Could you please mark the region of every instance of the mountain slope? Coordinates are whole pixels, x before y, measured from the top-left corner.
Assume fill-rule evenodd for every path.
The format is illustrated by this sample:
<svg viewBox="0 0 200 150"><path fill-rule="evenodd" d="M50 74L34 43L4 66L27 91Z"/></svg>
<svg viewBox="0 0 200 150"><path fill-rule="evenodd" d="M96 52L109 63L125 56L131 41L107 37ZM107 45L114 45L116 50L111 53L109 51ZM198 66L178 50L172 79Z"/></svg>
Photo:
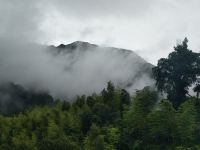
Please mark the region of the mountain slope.
<svg viewBox="0 0 200 150"><path fill-rule="evenodd" d="M129 50L110 47L103 47L85 42L78 41L67 45L62 44L56 47L25 43L26 44L15 42L11 44L7 44L0 42L0 112L6 114L10 114L19 112L34 105L43 105L47 103L51 104L53 101L52 97L70 101L78 95L90 95L93 93L100 93L109 81L112 81L116 87L125 88L132 94L138 89L141 89L145 86L153 85L154 81L151 77L151 71L152 65L148 63L134 52Z"/></svg>
<svg viewBox="0 0 200 150"><path fill-rule="evenodd" d="M54 46L51 47L51 52L57 57L66 57L65 70L73 72L74 70L77 74L77 69L81 70L82 77L87 81L88 85L95 84L93 92L105 86L101 85L106 83L105 82L111 81L118 86L129 89L131 93L135 89L143 88L143 86L147 86L152 85L154 81L153 81L151 76L151 72L153 65L147 62L141 57L134 52L130 50L123 49L111 47L103 47L93 44L87 42L77 41L67 45L62 44L56 47ZM85 82L82 79L81 82ZM96 85L100 84L101 86Z"/></svg>

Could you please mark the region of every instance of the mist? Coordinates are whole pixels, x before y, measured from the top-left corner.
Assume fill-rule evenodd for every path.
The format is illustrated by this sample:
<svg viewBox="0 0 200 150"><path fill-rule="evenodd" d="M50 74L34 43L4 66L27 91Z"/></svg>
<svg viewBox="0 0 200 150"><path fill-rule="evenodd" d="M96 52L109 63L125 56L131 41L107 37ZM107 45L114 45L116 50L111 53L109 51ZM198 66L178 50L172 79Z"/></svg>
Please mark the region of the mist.
<svg viewBox="0 0 200 150"><path fill-rule="evenodd" d="M65 53L55 54L52 50L49 44L59 43L69 43L76 40L90 41L101 45L105 45L113 43L107 33L112 33L112 28L108 23L97 25L99 21L104 22L108 21L120 25L115 19L114 13L120 15L122 11L120 10L123 5L124 12L120 17L131 16L127 14L133 14L136 18L141 17L151 9L152 4L145 0L141 1L136 0L130 3L119 0L111 10L108 6L112 5L112 2L102 1L98 1L99 5L95 5L90 9L87 4L94 2L89 0L85 3L78 1L62 1L64 0L54 1L38 0L32 1L20 0L22 1L0 0L0 11L2 15L0 15L1 24L0 25L0 83L11 82L22 85L26 88L38 91L47 91L56 98L60 98L65 99L84 94L88 95L95 92L98 93L105 87L108 81L112 81L117 87L126 88L130 93L134 93L135 90L143 88L144 86L153 85L154 82L148 74L142 73L138 74L143 69L142 65L145 61L134 53L122 54L119 49L113 50L113 48L93 48L84 52L81 48L76 49L73 53ZM93 32L101 33L94 37ZM106 8L106 11L102 11L102 8ZM98 42L101 38L103 42ZM107 20L102 21L103 17ZM141 7L142 9L133 9ZM121 44L114 44L117 46ZM130 43L127 39L127 43ZM117 30L122 31L123 29Z"/></svg>
<svg viewBox="0 0 200 150"><path fill-rule="evenodd" d="M65 50L55 55L56 49L52 50L50 46L12 40L0 39L0 83L11 82L22 85L26 88L33 89L37 91L47 91L56 98L64 98L62 99L72 98L78 95L86 94L87 95L94 93L99 93L106 85L108 81L112 82L118 87L127 89L130 93L134 93L135 89L140 89L148 85L153 85L154 81L146 74L142 74L138 77L138 72L140 72L142 68L140 68L145 61L134 53L130 52L122 53L119 49L117 50L113 48L100 48L100 47L89 49L86 52L79 48L75 49L72 53L65 52Z"/></svg>
<svg viewBox="0 0 200 150"><path fill-rule="evenodd" d="M159 58L166 57L168 53L172 51L176 41L186 37L190 40L189 44L192 50L198 52L200 47L199 40L200 34L198 30L200 23L200 18L195 16L199 13L199 7L200 1L196 0L189 1L183 0L184 1L165 0L161 1L155 0L150 1L146 0L115 0L84 0L86 1L76 0L26 0L0 0L0 38L13 38L45 44L67 44L77 40L109 46L119 47L134 50L149 62L156 65Z"/></svg>

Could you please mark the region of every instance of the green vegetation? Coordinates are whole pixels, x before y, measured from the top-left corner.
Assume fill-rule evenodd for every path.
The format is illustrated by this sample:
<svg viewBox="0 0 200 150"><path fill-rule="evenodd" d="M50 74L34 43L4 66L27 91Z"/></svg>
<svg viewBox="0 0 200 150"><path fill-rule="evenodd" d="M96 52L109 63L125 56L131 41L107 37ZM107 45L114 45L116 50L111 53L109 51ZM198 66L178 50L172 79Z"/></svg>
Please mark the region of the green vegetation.
<svg viewBox="0 0 200 150"><path fill-rule="evenodd" d="M29 108L33 107L34 106L38 106L49 105L53 105L54 103L53 97L48 94L47 92L43 91L38 92L33 90L27 89L26 89L20 85L19 85L12 83L6 83L2 84L1 82L0 87L0 114L7 115L5 116L10 116L14 114L17 114L24 111Z"/></svg>
<svg viewBox="0 0 200 150"><path fill-rule="evenodd" d="M49 102L45 105L35 106L21 113L11 116L6 116L2 114L0 117L0 149L5 150L200 150L200 105L198 96L187 96L190 84L196 84L194 91L199 93L199 84L197 80L199 68L195 68L200 65L198 61L197 53L187 50L187 40L185 39L182 44L175 47L175 51L170 54L168 58L159 60L158 66L153 69L153 71L157 84L159 90L164 91L168 94L168 99L159 99L158 92L154 89L150 87L145 87L137 92L132 98L126 90L117 88L109 81L106 88L99 95L95 94L88 96L78 96L75 101L70 103L66 101L57 101L50 105ZM185 60L186 68L178 68L177 64L172 63L176 60L183 60L182 55L186 55L190 58L195 60ZM164 70L169 74L163 74ZM176 72L179 75L175 76ZM173 70L166 70L171 68Z"/></svg>
<svg viewBox="0 0 200 150"><path fill-rule="evenodd" d="M158 65L157 66L153 68L153 75L157 82L156 83L158 90L163 91L164 91L168 94L168 98L172 103L175 108L178 108L179 105L186 100L186 95L188 94L188 90L190 86L197 82L197 77L199 77L200 75L200 54L198 53L192 52L192 51L188 49L188 44L187 46L188 41L186 37L183 42L175 47L173 52L169 54L168 58L162 58L158 61ZM194 89L196 92L199 91L198 84L196 85L198 86Z"/></svg>
<svg viewBox="0 0 200 150"><path fill-rule="evenodd" d="M187 99L176 111L168 100L162 100L158 102L157 92L146 86L143 90L138 91L136 95L131 99L125 90L117 89L109 82L107 89L103 90L101 95L83 96L79 97L71 104L67 102L59 102L54 106L39 106L20 114L10 117L0 116L0 149L13 150L66 150L118 150L155 149L196 149L200 148L199 139L200 141L200 118L199 105L196 104L195 98Z"/></svg>

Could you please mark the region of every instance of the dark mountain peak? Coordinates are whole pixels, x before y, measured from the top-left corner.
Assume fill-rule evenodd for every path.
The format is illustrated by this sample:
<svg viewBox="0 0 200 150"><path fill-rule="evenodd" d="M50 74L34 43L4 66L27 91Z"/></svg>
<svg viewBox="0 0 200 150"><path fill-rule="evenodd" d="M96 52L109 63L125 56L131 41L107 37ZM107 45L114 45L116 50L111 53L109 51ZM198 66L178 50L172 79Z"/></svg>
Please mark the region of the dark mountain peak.
<svg viewBox="0 0 200 150"><path fill-rule="evenodd" d="M97 46L97 45L89 43L89 42L80 41L76 41L74 42L66 45L62 44L61 43L58 47L57 45L57 48L66 49L64 48L69 49L85 49L83 50L91 48L96 48Z"/></svg>
<svg viewBox="0 0 200 150"><path fill-rule="evenodd" d="M57 45L57 48L65 48L66 45L62 44L61 43L58 47Z"/></svg>
<svg viewBox="0 0 200 150"><path fill-rule="evenodd" d="M94 51L108 51L108 53L111 52L116 52L122 56L130 56L134 57L132 58L139 61L138 62L148 63L145 60L136 53L134 51L126 49L113 47L107 47L101 46L94 44L88 43L90 42L80 41L76 41L66 45L65 44L61 44L58 46L57 47L53 46L53 53L55 54L72 53L76 52L77 49L79 52L83 52Z"/></svg>
<svg viewBox="0 0 200 150"><path fill-rule="evenodd" d="M93 45L93 46L95 45L88 42L82 41L76 41L70 44L79 45Z"/></svg>

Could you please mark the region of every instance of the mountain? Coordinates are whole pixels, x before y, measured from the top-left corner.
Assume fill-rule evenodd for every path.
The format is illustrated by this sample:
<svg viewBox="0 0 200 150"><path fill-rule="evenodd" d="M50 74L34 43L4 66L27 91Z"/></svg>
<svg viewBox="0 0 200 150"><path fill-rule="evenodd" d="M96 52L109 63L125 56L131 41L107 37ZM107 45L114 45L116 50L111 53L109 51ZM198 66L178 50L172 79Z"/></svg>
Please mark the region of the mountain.
<svg viewBox="0 0 200 150"><path fill-rule="evenodd" d="M32 45L28 44L24 46L19 44L8 46L4 51L4 47L0 51L1 68L0 75L1 75L0 82L0 113L10 115L21 112L36 105L53 105L55 99L60 98L58 99L71 101L78 95L90 95L94 93L101 93L102 89L106 87L107 82L111 81L117 87L124 88L132 94L138 89L141 89L145 86L152 86L154 82L151 71L153 66L135 53L134 51L119 48L109 47L104 47L89 43L87 42L77 41L67 45L62 44L58 46L54 46Z"/></svg>
<svg viewBox="0 0 200 150"><path fill-rule="evenodd" d="M89 51L94 50L92 51L98 50L102 51L105 50L112 51L116 51L120 54L121 53L123 55L133 55L131 56L135 55L135 59L138 59L139 61L143 61L143 63L149 64L150 67L154 66L152 65L146 61L141 57L134 52L133 50L129 50L120 48L110 47L105 47L99 46L95 44L92 44L88 42L78 41L76 41L66 45L62 44L61 44L57 46L51 46L52 49L54 49L54 52L61 53L72 53L76 51L77 50L81 50L83 52Z"/></svg>
<svg viewBox="0 0 200 150"><path fill-rule="evenodd" d="M84 70L84 68L90 67L89 63L82 66L82 65L85 61L89 62L93 64L92 67L98 67L100 71L108 71L107 74L103 73L105 80L103 81L111 81L115 83L117 85L123 88L129 88L133 86L134 84L139 87L134 87L135 89L139 89L146 85L152 85L153 81L152 76L152 69L153 65L149 63L141 57L134 52L135 51L120 48L110 47L104 47L93 44L86 42L80 41L76 41L67 45L61 44L58 46L51 46L51 52L56 56L69 56L67 57L66 57L70 63L66 66L66 70L68 69L72 69L73 71L73 66L81 65L80 68ZM97 74L93 71L98 71L98 69L92 69L90 73L91 74ZM107 68L108 65L109 66L110 70L104 69L102 68ZM120 75L116 76L115 77L115 73ZM110 76L110 74L114 74L113 76ZM78 62L80 63L75 63ZM131 90L133 89L132 87Z"/></svg>
<svg viewBox="0 0 200 150"><path fill-rule="evenodd" d="M1 83L0 86L0 114L9 115L15 114L23 111L34 106L40 106L49 105L53 105L54 102L53 99L47 92L43 91L37 91L39 92L29 89L25 89L23 86L12 83Z"/></svg>

